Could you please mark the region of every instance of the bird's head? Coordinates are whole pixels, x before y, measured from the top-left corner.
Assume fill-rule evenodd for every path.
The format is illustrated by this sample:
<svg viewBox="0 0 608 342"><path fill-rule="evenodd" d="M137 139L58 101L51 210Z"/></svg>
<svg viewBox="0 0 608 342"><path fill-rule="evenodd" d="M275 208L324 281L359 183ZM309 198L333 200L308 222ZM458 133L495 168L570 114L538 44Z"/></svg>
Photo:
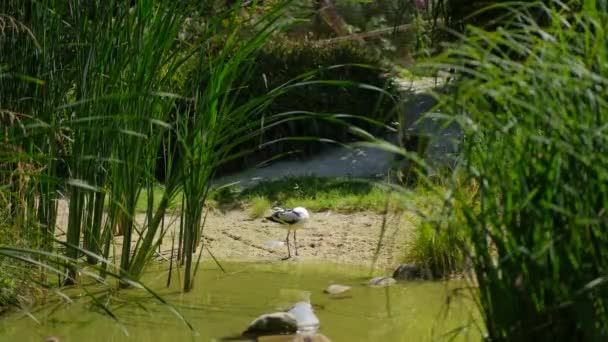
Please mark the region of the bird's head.
<svg viewBox="0 0 608 342"><path fill-rule="evenodd" d="M306 208L302 207L297 207L292 210L295 212L301 217L306 219L310 218L309 212L308 212Z"/></svg>

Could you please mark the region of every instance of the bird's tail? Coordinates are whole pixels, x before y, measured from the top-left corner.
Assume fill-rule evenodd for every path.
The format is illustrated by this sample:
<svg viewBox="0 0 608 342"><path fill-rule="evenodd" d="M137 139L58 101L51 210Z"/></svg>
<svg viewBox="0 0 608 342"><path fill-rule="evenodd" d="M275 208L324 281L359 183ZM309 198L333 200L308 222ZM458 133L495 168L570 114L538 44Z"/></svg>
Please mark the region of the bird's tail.
<svg viewBox="0 0 608 342"><path fill-rule="evenodd" d="M265 217L265 219L276 223L282 223L282 221L281 221L276 217L272 215L270 216Z"/></svg>

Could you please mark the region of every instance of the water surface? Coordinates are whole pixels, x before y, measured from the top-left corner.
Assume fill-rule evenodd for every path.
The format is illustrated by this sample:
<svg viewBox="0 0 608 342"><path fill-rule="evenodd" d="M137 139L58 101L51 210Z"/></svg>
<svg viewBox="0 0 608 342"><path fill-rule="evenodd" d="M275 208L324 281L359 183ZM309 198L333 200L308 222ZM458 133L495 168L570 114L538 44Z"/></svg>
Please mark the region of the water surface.
<svg viewBox="0 0 608 342"><path fill-rule="evenodd" d="M457 282L416 282L402 283L386 288L370 288L364 284L370 276L368 269L352 266L329 264L310 264L293 262L269 263L225 263L226 274L211 264L203 264L198 270L194 292L180 294L176 276L170 289L166 289L167 272L163 269L151 271L146 275L145 282L174 304L188 320L197 332L197 337L168 309L146 297L127 291L127 295L99 297L120 319L122 326L89 303L79 303L71 305L52 303L32 312L39 323L21 313L11 315L0 321L0 341L42 341L43 336L54 335L64 341L209 341L239 334L258 315L287 308L295 301L310 299L321 322L321 333L336 341L428 341L440 339L447 332L469 325L469 333L459 333L457 341L479 341L479 333L469 324L473 305L461 295L454 296L453 290L465 285ZM350 293L341 299L331 298L321 291L332 283L352 286Z"/></svg>

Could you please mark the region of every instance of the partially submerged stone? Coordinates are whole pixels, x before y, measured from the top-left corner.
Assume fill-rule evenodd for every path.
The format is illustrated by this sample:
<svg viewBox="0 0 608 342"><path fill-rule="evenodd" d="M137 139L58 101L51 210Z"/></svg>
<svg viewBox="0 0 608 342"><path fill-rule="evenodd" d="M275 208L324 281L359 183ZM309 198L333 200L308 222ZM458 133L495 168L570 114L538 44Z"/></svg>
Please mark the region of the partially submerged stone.
<svg viewBox="0 0 608 342"><path fill-rule="evenodd" d="M307 302L302 301L295 304L286 312L294 316L297 322L297 327L299 332L316 332L320 326L320 322L318 318L315 314L311 304Z"/></svg>
<svg viewBox="0 0 608 342"><path fill-rule="evenodd" d="M352 288L351 287L343 285L337 284L331 284L333 285L329 285L324 291L326 293L332 295L337 295L342 294L350 290Z"/></svg>
<svg viewBox="0 0 608 342"><path fill-rule="evenodd" d="M296 318L293 314L286 312L275 312L277 313L264 314L255 319L243 333L244 336L274 335L289 334L295 334L298 329L298 322Z"/></svg>
<svg viewBox="0 0 608 342"><path fill-rule="evenodd" d="M393 278L397 280L402 280L406 281L410 280L423 279L423 273L420 267L414 264L400 264L395 270L393 274Z"/></svg>
<svg viewBox="0 0 608 342"><path fill-rule="evenodd" d="M368 285L376 287L385 287L390 286L396 283L395 279L391 277L387 277L381 276L379 277L375 277L369 280Z"/></svg>

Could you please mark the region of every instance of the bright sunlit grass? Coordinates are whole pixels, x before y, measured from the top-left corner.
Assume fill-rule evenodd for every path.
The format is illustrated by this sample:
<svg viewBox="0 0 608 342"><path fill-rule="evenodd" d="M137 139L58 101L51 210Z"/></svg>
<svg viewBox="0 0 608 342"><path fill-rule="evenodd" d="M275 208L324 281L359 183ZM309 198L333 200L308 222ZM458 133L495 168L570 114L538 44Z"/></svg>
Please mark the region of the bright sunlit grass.
<svg viewBox="0 0 608 342"><path fill-rule="evenodd" d="M341 212L371 211L381 213L386 209L387 200L390 200L390 209L404 208L401 202L403 195L392 192L378 183L356 181L340 178L324 178L308 176L306 177L290 177L262 183L250 188L242 190L234 189L230 190L226 189L212 194L212 198L220 207L224 206L233 207L235 203L242 207L248 207L252 217L260 217L273 206L293 207L303 206L312 211L322 211L331 210Z"/></svg>
<svg viewBox="0 0 608 342"><path fill-rule="evenodd" d="M149 196L147 189L143 189L140 195L137 200L136 207L137 212L145 212L148 206ZM152 193L154 208L156 208L160 202L164 192L164 187L158 184L153 186ZM181 191L178 196L174 196L170 203L167 211L172 212L179 210L180 206L181 196Z"/></svg>
<svg viewBox="0 0 608 342"><path fill-rule="evenodd" d="M248 211L249 215L252 219L257 218L264 216L267 211L271 209L271 205L270 201L266 198L262 196L257 196L252 198L248 201L249 206Z"/></svg>
<svg viewBox="0 0 608 342"><path fill-rule="evenodd" d="M231 209L245 209L253 219L261 217L274 206L290 207L303 206L312 211L325 211L329 210L346 213L364 211L383 213L387 207L388 200L388 210L402 210L412 206L424 211L431 203L435 203L435 195L421 188L417 188L408 194L393 192L386 184L351 180L342 178L325 178L310 176L304 177L288 177L271 181L260 183L250 188L242 189L236 186L212 189L206 204L210 207L224 210ZM137 210L145 213L148 203L148 193L143 191L137 201ZM157 206L164 191L160 184L153 187L153 201ZM170 202L169 211L177 211L180 207L181 192Z"/></svg>

